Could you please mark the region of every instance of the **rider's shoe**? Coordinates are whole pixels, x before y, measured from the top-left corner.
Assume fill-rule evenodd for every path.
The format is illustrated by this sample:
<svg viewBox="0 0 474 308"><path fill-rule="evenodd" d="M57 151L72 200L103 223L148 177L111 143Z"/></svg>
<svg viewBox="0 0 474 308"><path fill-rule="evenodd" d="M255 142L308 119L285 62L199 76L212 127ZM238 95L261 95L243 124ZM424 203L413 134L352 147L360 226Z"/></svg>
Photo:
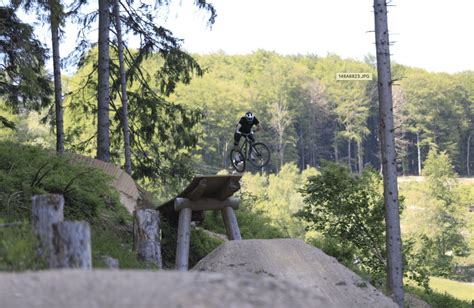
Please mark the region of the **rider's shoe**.
<svg viewBox="0 0 474 308"><path fill-rule="evenodd" d="M242 161L241 157L239 153L235 153L237 154L233 157L235 158L233 159L235 164L239 164L241 161L242 163Z"/></svg>

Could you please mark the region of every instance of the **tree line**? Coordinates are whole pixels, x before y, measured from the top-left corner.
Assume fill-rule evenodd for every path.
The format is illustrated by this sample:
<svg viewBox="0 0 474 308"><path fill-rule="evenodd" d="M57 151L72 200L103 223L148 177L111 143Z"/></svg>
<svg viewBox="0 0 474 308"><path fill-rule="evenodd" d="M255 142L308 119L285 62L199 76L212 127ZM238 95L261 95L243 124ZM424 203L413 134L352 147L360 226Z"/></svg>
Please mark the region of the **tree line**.
<svg viewBox="0 0 474 308"><path fill-rule="evenodd" d="M322 160L337 161L347 165L352 172L361 172L366 164L380 170L377 81L374 57L368 56L362 61L342 58L336 55L322 57L314 55L284 56L271 52L260 50L248 55L231 56L221 53L195 56L207 71L203 78L193 80L190 85L179 86L172 97L175 101L188 106L200 108L206 115L197 155L202 164L211 168L225 168L227 163L226 155L235 123L246 110L253 110L266 129L259 137L270 145L274 154L270 171L278 171L285 162L296 162L301 170L309 166L319 166ZM462 175L470 175L472 167L471 149L472 129L474 121L472 110L474 99L474 71L468 71L455 74L435 73L394 63L393 68L393 102L398 171L399 175L420 175L423 163L432 147L445 151L452 160L456 171ZM371 73L374 80L336 81L336 74L342 72L356 72Z"/></svg>
<svg viewBox="0 0 474 308"><path fill-rule="evenodd" d="M285 56L260 49L248 55L228 55L221 53L202 55L189 55L180 49L180 42L170 31L156 26L151 20L152 6L145 6L138 11L130 2L106 2L107 24L98 36L112 33L103 45L85 40L78 41L78 49L62 61L79 66L72 77L61 76L59 51L55 46L59 43L61 31L56 35L53 30L62 27L68 19L83 23L85 31L90 31L94 21L101 18L99 7L94 13L86 14L80 9L88 2L78 1L66 7L61 1L40 2L22 0L15 6L1 8L5 29L2 44L2 102L13 114L50 107L54 96L55 107L50 109L50 118L55 127L57 151L61 153L65 149L85 153L119 163L136 178L163 179L169 171L185 176L195 172L213 173L228 166L228 151L235 123L246 110L253 110L266 128L258 138L267 143L273 151L272 163L267 171L278 172L286 162L295 162L301 170L311 166L318 167L323 159L344 163L354 172L360 172L368 164L380 170L377 82L374 57L369 55L364 60L344 59L336 55L301 55ZM430 148L434 147L449 154L457 173L470 176L472 167L471 147L473 120L474 72L470 71L454 74L428 72L421 69L393 64L393 94L398 171L402 175L419 175ZM43 20L51 26L54 73L51 77L44 71L44 63L48 55L43 43L34 38L32 27L20 21L14 11L21 5L28 11L42 12ZM344 72L372 73L373 80L336 81L336 74ZM141 36L142 45L133 50L126 48L121 32ZM197 5L210 12L209 22L214 21L215 11L206 2L196 1ZM2 123L10 127L14 124L2 115ZM159 1L164 6L170 1Z"/></svg>

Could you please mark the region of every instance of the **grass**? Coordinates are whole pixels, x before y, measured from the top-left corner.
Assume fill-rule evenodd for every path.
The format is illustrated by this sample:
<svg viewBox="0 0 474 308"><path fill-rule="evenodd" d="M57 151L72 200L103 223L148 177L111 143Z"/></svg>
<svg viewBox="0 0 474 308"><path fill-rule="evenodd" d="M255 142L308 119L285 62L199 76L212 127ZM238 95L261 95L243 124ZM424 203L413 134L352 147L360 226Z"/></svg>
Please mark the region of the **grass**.
<svg viewBox="0 0 474 308"><path fill-rule="evenodd" d="M462 282L455 281L447 279L436 277L430 277L430 287L434 290L440 293L446 293L450 295L459 299L470 301L474 300L474 283Z"/></svg>
<svg viewBox="0 0 474 308"><path fill-rule="evenodd" d="M441 293L434 291L427 294L422 288L410 285L405 285L405 292L413 294L417 296L434 308L472 308L470 301L462 300L454 297L447 293Z"/></svg>
<svg viewBox="0 0 474 308"><path fill-rule="evenodd" d="M108 256L118 259L121 268L142 268L146 266L138 261L132 249L133 243L132 218L125 208L119 202L118 194L111 186L112 178L98 170L81 164L69 162L66 156L58 156L51 152L37 147L23 145L11 142L0 142L0 271L16 271L46 269L46 262L37 260L36 253L36 240L32 234L30 219L31 205L31 196L36 194L59 193L65 197L64 215L66 220L78 220L87 221L91 226L93 267L105 267L103 257Z"/></svg>

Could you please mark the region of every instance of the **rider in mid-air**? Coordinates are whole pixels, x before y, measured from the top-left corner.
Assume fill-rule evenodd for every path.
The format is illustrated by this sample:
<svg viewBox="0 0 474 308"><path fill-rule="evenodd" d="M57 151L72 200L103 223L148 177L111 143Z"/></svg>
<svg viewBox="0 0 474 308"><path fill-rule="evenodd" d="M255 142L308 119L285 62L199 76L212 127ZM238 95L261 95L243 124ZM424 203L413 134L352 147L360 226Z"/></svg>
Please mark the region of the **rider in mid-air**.
<svg viewBox="0 0 474 308"><path fill-rule="evenodd" d="M252 133L251 135L253 125L257 126L255 131L257 131L261 130L260 122L258 120L254 115L252 112L249 111L245 113L245 114L236 125L236 130L234 134L234 146L235 150L239 150L239 144L242 134L249 134L249 137L254 143L255 139Z"/></svg>

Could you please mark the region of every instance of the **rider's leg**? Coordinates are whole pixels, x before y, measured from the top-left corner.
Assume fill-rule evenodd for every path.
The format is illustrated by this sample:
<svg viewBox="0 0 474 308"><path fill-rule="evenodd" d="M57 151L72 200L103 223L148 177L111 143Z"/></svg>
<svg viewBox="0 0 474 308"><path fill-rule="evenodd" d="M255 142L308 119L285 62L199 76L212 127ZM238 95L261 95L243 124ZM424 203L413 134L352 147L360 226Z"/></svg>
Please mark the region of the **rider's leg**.
<svg viewBox="0 0 474 308"><path fill-rule="evenodd" d="M254 159L252 151L252 148L254 147L250 146L249 149L248 157L253 160ZM248 136L252 144L255 143L255 138L253 134L252 134L248 135Z"/></svg>
<svg viewBox="0 0 474 308"><path fill-rule="evenodd" d="M236 132L234 134L234 148L235 150L239 150L239 143L241 138L241 134L240 134Z"/></svg>

